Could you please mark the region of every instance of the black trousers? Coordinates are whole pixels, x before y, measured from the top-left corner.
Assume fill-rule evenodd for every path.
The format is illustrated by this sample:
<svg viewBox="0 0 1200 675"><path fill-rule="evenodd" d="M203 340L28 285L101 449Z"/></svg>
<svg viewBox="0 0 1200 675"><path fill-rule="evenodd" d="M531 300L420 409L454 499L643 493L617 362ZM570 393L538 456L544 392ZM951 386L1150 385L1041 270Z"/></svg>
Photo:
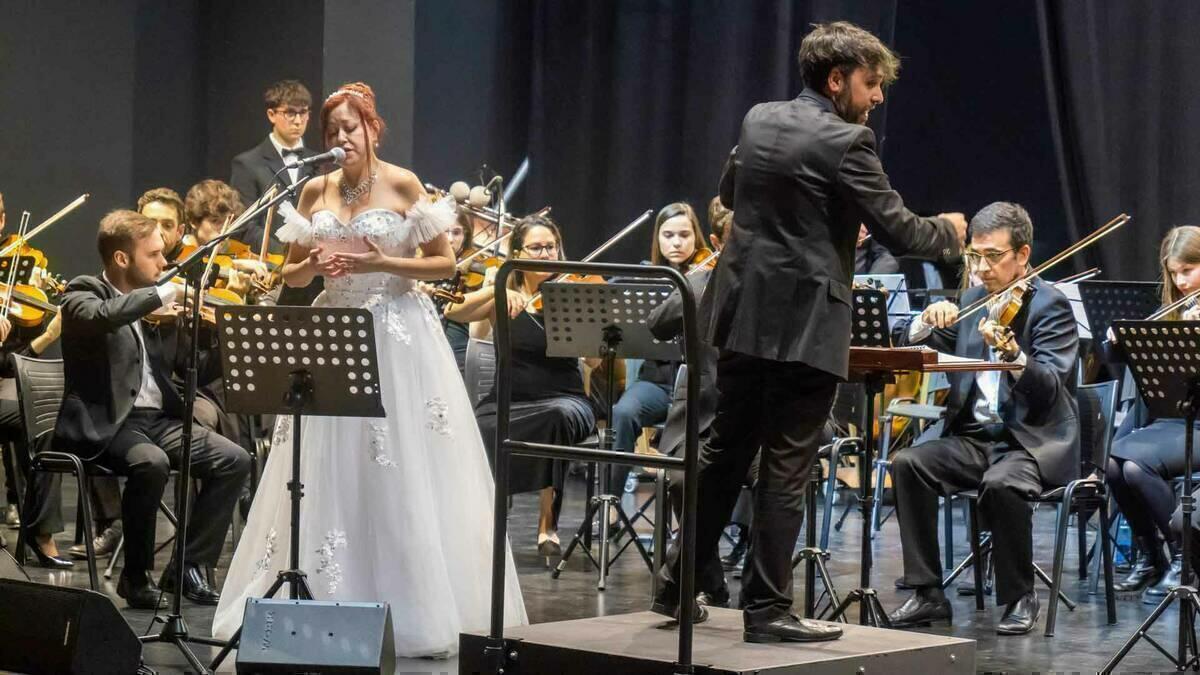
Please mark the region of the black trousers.
<svg viewBox="0 0 1200 675"><path fill-rule="evenodd" d="M62 514L61 475L57 473L41 472L31 475L29 457L19 406L16 400L0 398L0 441L11 443L10 447L15 457L12 477L15 482L17 471L23 477L28 496L32 503L26 510L25 503L21 503L26 512L21 513L22 524L28 533L35 535L50 535L63 531L65 527ZM6 459L5 468L7 474L10 468ZM9 503L18 503L11 495Z"/></svg>
<svg viewBox="0 0 1200 675"><path fill-rule="evenodd" d="M718 407L711 434L702 451L698 485L699 496L696 523L698 556L711 555L731 515L751 462L761 450L754 509L755 527L742 580L742 602L746 626L762 625L788 615L793 602L791 557L802 525L805 488L819 446L838 380L836 376L801 363L773 361L725 351L718 360ZM678 538L668 550L664 566L660 571L659 598L672 603L679 595L680 551Z"/></svg>
<svg viewBox="0 0 1200 675"><path fill-rule="evenodd" d="M969 489L979 489L978 508L984 524L992 532L992 553L996 579L997 604L1008 604L1033 590L1032 525L1032 506L1028 500L1041 493L1042 483L1036 462L1026 450L1003 443L966 436L949 436L904 449L893 458L892 471L903 554L905 582L916 587L940 586L943 576L938 538L938 497Z"/></svg>
<svg viewBox="0 0 1200 675"><path fill-rule="evenodd" d="M122 513L126 543L126 573L132 575L153 569L156 514L172 467L179 467L182 455L182 421L155 409L135 409L97 462L127 478L122 501ZM234 442L198 425L193 425L192 475L202 480L202 487L190 513L185 553L190 564L213 565L217 562L231 519L233 510L250 467L249 454Z"/></svg>

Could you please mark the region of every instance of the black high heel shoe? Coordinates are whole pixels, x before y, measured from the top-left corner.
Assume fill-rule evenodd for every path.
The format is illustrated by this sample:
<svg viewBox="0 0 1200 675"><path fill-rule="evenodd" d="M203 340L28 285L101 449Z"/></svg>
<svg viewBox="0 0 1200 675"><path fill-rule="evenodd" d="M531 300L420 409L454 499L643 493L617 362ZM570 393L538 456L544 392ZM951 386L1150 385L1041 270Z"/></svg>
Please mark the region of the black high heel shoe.
<svg viewBox="0 0 1200 675"><path fill-rule="evenodd" d="M55 569L68 569L73 568L74 563L68 560L49 555L42 551L36 539L29 537L26 542L27 547L32 550L35 556L38 565L44 568Z"/></svg>

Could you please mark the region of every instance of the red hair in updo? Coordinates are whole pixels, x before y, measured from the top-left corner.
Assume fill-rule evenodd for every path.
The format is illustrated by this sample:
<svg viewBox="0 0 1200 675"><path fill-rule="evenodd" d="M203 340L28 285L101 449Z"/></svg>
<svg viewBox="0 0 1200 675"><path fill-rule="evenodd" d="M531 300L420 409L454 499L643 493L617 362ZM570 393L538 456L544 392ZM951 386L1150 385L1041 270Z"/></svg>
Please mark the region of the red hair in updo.
<svg viewBox="0 0 1200 675"><path fill-rule="evenodd" d="M372 88L363 82L350 82L342 85L325 100L321 108L320 117L323 139L328 146L328 129L330 114L343 103L347 103L353 110L357 112L364 127L371 130L374 135L374 142L380 142L386 130L386 124L378 113L376 106L376 98ZM374 155L374 147L368 143L369 151Z"/></svg>

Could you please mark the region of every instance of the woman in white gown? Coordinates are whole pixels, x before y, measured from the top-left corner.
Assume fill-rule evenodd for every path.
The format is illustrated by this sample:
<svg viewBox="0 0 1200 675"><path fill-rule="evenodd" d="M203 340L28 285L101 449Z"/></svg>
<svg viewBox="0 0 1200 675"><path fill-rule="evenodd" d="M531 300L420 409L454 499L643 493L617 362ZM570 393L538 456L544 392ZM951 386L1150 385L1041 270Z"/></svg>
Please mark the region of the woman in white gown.
<svg viewBox="0 0 1200 675"><path fill-rule="evenodd" d="M355 82L339 89L322 105L321 120L326 145L346 150L343 168L306 184L297 209L283 208L285 223L277 236L292 243L283 275L289 285L304 286L318 273L325 276L325 289L313 306L366 307L373 314L385 418L308 417L303 420L301 474L304 491L301 513L300 565L316 599L390 603L397 655L445 657L457 651L459 632L487 628L490 606L493 481L472 408L434 307L415 281L450 277L455 258L444 232L455 217L452 200L431 204L415 174L377 159L373 149L384 129L370 87ZM246 598L261 597L288 563L292 419L281 417L274 430L271 453L228 573L214 619L213 634L226 639L240 626ZM528 623L510 552L507 560L505 618L512 625Z"/></svg>

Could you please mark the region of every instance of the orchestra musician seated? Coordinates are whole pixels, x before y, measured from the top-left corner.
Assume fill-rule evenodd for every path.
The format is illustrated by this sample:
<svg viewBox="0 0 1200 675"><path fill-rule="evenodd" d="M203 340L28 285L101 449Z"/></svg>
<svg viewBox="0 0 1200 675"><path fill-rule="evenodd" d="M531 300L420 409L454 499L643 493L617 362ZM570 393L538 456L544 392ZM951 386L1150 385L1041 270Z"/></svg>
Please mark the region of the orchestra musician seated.
<svg viewBox="0 0 1200 675"><path fill-rule="evenodd" d="M957 323L959 307L948 301L935 302L909 324L897 326L898 342L926 345L962 357L1018 364L1019 370L951 372L942 437L904 449L893 458L892 473L903 554L904 582L916 591L889 616L894 628L912 627L952 618L952 609L943 592L938 537L938 499L969 489L979 490L978 506L986 528L991 530L997 604L1005 608L996 633L1010 635L1029 633L1038 621L1040 608L1034 586L1031 497L1079 476L1079 428L1074 388L1078 335L1068 298L1052 285L1037 277L1026 280L1026 299L1006 330L988 314L974 314ZM1029 270L1033 225L1025 209L1013 203L997 202L984 207L970 222L970 244L965 256L969 271L981 284L967 290L960 299L965 307L1025 276Z"/></svg>

